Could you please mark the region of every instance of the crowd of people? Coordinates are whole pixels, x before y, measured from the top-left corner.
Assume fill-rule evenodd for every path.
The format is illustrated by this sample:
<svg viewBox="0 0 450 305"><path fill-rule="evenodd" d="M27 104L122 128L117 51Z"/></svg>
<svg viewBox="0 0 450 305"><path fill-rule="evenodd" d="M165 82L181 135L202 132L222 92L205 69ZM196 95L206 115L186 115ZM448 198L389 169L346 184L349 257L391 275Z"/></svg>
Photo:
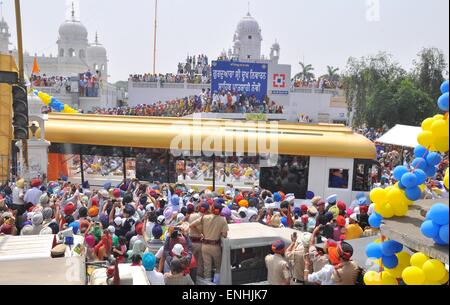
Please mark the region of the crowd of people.
<svg viewBox="0 0 450 305"><path fill-rule="evenodd" d="M164 102L160 101L151 105L143 104L133 107L100 108L94 110L92 113L99 114L120 115L143 116L154 116L181 117L195 113L277 113L283 113L283 106L278 105L267 97L262 101L258 101L255 96L248 97L244 94L232 92L224 92L211 94L210 90L203 89L201 94L197 95L168 101Z"/></svg>
<svg viewBox="0 0 450 305"><path fill-rule="evenodd" d="M210 83L211 72L211 68L208 57L204 55L193 56L188 56L184 63L179 63L177 67L177 73L155 74L150 73L129 75L129 81L136 82L144 82L159 83L162 88L165 83L181 83L206 84Z"/></svg>
<svg viewBox="0 0 450 305"><path fill-rule="evenodd" d="M72 92L72 82L70 77L58 76L47 76L45 73L41 76L32 74L30 78L30 81L33 87L50 87L54 88L55 92L63 94ZM98 97L99 95L101 72L97 71L93 74L89 69L85 72L79 74L78 88L79 96L82 97Z"/></svg>
<svg viewBox="0 0 450 305"><path fill-rule="evenodd" d="M372 186L385 188L396 183L393 172L396 166L403 165L411 169L413 160L415 159L413 147L404 147L381 143L377 141L387 130L387 128L365 128L356 130L356 132L363 135L370 140L375 143L377 155L376 159L379 163L381 172L379 176L377 171L371 172ZM426 184L425 193L425 199L429 199L448 198L448 193L445 189L443 182L445 171L449 163L448 154L444 154L440 163L437 167L436 175L434 179L429 179Z"/></svg>
<svg viewBox="0 0 450 305"><path fill-rule="evenodd" d="M334 195L323 199L308 191L306 200L300 206L296 203L294 194L285 194L280 191L273 193L254 185L251 191L240 191L231 185L219 192L208 189L199 192L189 188L184 184L141 183L136 179L128 179L115 186L107 182L102 189L91 189L87 180L80 185L71 183L64 177L59 180L46 183L34 178L28 187L22 178L16 182L1 187L0 204L0 235L27 235L54 234L70 228L85 239L84 251L88 262L103 261L113 257L120 263L129 263L135 266L141 265L146 269L149 282L153 285L191 285L198 282L199 276L208 281L219 283L221 267L221 237L227 237L228 225L253 222L276 228L286 227L298 230L298 235L292 234L292 245L286 246L281 240L272 246L273 254L266 257L269 284L303 284L307 282L319 284L355 284L358 268L351 260L352 247L344 241L374 234L378 231L370 227L368 218L374 207L362 193L356 201L347 203L341 201ZM315 244L327 240L326 247ZM341 272L345 275L337 278L334 272Z"/></svg>
<svg viewBox="0 0 450 305"><path fill-rule="evenodd" d="M330 81L327 79L323 78L319 78L318 80L314 79L309 81L305 81L300 79L294 79L292 80L292 84L294 88L316 89L321 89L323 90L328 89L332 90L337 89L342 89L342 85L341 82L337 81Z"/></svg>

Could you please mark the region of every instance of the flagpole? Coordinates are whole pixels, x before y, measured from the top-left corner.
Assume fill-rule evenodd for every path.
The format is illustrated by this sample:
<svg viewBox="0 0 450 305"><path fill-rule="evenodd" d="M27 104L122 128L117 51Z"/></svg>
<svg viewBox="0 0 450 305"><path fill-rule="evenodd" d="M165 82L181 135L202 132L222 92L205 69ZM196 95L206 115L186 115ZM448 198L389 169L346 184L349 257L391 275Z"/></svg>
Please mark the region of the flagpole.
<svg viewBox="0 0 450 305"><path fill-rule="evenodd" d="M155 0L155 12L154 29L154 40L153 65L153 73L155 76L156 72L156 59L157 41L157 14L158 0Z"/></svg>

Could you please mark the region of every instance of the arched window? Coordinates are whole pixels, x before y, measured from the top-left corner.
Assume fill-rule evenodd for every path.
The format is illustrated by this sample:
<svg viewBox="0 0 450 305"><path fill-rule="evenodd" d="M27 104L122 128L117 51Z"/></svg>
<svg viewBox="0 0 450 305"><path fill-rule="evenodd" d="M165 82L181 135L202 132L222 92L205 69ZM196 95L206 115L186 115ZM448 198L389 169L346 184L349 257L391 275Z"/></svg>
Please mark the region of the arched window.
<svg viewBox="0 0 450 305"><path fill-rule="evenodd" d="M64 57L64 49L60 49L59 53L59 57Z"/></svg>
<svg viewBox="0 0 450 305"><path fill-rule="evenodd" d="M2 33L6 33L6 28L2 28L1 31Z"/></svg>
<svg viewBox="0 0 450 305"><path fill-rule="evenodd" d="M94 64L94 66L93 66L95 71L99 70L99 65L98 64Z"/></svg>
<svg viewBox="0 0 450 305"><path fill-rule="evenodd" d="M101 67L101 70L104 71L105 71L105 67L104 63Z"/></svg>
<svg viewBox="0 0 450 305"><path fill-rule="evenodd" d="M75 54L75 50L72 48L70 48L68 52L69 52L69 57L75 57L76 55Z"/></svg>
<svg viewBox="0 0 450 305"><path fill-rule="evenodd" d="M80 59L84 59L85 57L85 51L84 50L80 50L79 53L79 57Z"/></svg>

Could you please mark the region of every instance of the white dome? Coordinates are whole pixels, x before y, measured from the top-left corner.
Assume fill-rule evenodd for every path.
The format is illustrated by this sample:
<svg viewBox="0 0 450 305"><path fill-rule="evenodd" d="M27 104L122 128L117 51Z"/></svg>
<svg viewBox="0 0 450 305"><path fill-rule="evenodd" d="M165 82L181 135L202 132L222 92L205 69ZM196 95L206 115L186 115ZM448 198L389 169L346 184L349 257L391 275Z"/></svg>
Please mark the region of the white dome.
<svg viewBox="0 0 450 305"><path fill-rule="evenodd" d="M238 24L237 28L237 32L242 33L259 33L260 31L260 27L257 21L249 14L247 14Z"/></svg>
<svg viewBox="0 0 450 305"><path fill-rule="evenodd" d="M102 45L98 44L92 44L87 48L87 52L88 58L102 57L106 57L106 50Z"/></svg>
<svg viewBox="0 0 450 305"><path fill-rule="evenodd" d="M278 42L275 42L272 46L273 49L280 49L280 46Z"/></svg>
<svg viewBox="0 0 450 305"><path fill-rule="evenodd" d="M88 32L86 28L80 23L82 22L74 21L65 21L59 28L59 32L60 38L65 38L73 40L86 40L88 35Z"/></svg>

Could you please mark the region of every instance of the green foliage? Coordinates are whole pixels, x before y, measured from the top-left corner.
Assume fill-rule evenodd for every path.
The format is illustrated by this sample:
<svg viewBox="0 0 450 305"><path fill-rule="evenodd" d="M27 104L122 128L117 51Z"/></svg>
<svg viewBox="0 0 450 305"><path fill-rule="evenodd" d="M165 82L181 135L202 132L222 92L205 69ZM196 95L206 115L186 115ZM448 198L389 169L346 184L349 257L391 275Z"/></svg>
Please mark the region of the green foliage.
<svg viewBox="0 0 450 305"><path fill-rule="evenodd" d="M314 80L315 76L313 72L312 72L314 69L311 64L305 64L301 62L300 61L301 71L293 77L295 78L293 79L300 79L303 81L310 81Z"/></svg>
<svg viewBox="0 0 450 305"><path fill-rule="evenodd" d="M435 49L423 49L419 55L419 60L415 62L415 69L408 73L393 60L391 55L384 53L380 53L374 56L366 57L360 59L350 58L343 76L343 83L348 105L348 111L353 113L353 127L367 126L379 128L385 125L392 127L396 124L414 125L418 127L424 119L438 112L436 101L439 95L439 87L443 80L443 73L446 67L445 61L441 52Z"/></svg>

